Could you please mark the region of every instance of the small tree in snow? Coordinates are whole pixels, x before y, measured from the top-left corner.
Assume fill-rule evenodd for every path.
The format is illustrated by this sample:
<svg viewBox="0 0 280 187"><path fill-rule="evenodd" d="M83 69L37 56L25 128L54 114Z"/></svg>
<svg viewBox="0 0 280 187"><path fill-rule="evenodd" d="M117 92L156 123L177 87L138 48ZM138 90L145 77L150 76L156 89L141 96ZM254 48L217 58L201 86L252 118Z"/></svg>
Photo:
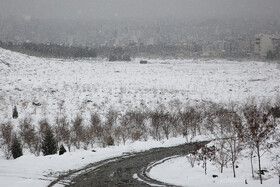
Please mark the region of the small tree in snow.
<svg viewBox="0 0 280 187"><path fill-rule="evenodd" d="M32 123L32 119L29 117L25 117L24 119L20 120L19 125L19 134L22 140L24 145L27 145L31 153L35 154L38 150L39 145L38 147L37 145L39 141L38 141L39 139L37 133L35 129L35 127Z"/></svg>
<svg viewBox="0 0 280 187"><path fill-rule="evenodd" d="M241 118L240 117L237 113L232 110L228 113L229 115L229 121L228 128L226 128L226 132L225 132L227 137L226 140L226 150L229 154L229 157L231 162L233 173L234 179L236 176L236 172L235 170L236 166L236 162L239 156L239 155L243 148L244 144L242 140L238 136L239 129L238 128L242 122Z"/></svg>
<svg viewBox="0 0 280 187"><path fill-rule="evenodd" d="M101 126L101 121L100 116L96 113L92 113L90 117L90 122L89 133L91 137L91 141L92 147L95 140L99 140L100 141L102 136L102 132L103 130Z"/></svg>
<svg viewBox="0 0 280 187"><path fill-rule="evenodd" d="M188 161L191 165L191 167L194 167L195 163L196 162L198 158L196 157L198 157L197 152L192 152L190 153L186 156L186 157Z"/></svg>
<svg viewBox="0 0 280 187"><path fill-rule="evenodd" d="M73 122L72 129L73 134L72 137L72 141L76 148L79 149L82 141L84 140L85 136L85 129L83 121L83 117L82 116L78 114L75 118Z"/></svg>
<svg viewBox="0 0 280 187"><path fill-rule="evenodd" d="M67 146L69 153L72 144L71 139L71 129L69 121L68 121L66 116L64 116L60 118L58 117L56 120L55 131L56 137L58 142L63 143Z"/></svg>
<svg viewBox="0 0 280 187"><path fill-rule="evenodd" d="M195 107L187 106L184 110L179 112L180 120L182 124L182 134L187 137L191 131L192 137L193 137L197 135L197 133L200 133L200 123L202 118L201 111L200 111Z"/></svg>
<svg viewBox="0 0 280 187"><path fill-rule="evenodd" d="M234 109L234 105L232 105L230 109L228 109L223 107L217 108L216 114L217 118L215 127L216 135L215 145L216 147L216 156L215 161L218 165L219 163L221 173L223 172L223 168L227 165L228 162L231 162L232 167L233 171L233 176L236 177L235 167L235 163L238 158L240 151L241 153L243 142L238 136L239 129L238 128L242 122L241 118Z"/></svg>
<svg viewBox="0 0 280 187"><path fill-rule="evenodd" d="M3 140L1 143L1 145L3 148L4 153L6 158L8 159L12 156L11 153L12 138L13 126L11 122L9 122L1 124L0 128L1 132L1 136Z"/></svg>
<svg viewBox="0 0 280 187"><path fill-rule="evenodd" d="M17 119L18 118L18 114L17 107L15 105L13 109L13 114L12 115L13 119Z"/></svg>
<svg viewBox="0 0 280 187"><path fill-rule="evenodd" d="M200 149L199 148L197 155L198 153L198 157L199 161L202 161L202 167L204 170L205 175L207 175L207 160L213 161L211 160L215 159L215 146L211 146L209 147L206 145L204 146Z"/></svg>
<svg viewBox="0 0 280 187"><path fill-rule="evenodd" d="M261 165L261 152L268 147L267 146L267 141L275 131L276 126L274 122L273 122L271 110L267 107L264 107L264 105L258 106L256 104L252 103L253 104L248 104L244 107L243 112L245 119L245 123L239 125L242 125L237 129L241 130L239 132L239 136L244 140L252 144L257 154L258 162L258 167L259 171L258 173L260 181L261 185L262 184Z"/></svg>
<svg viewBox="0 0 280 187"><path fill-rule="evenodd" d="M42 151L45 156L48 155L56 154L57 152L57 143L54 137L54 136L53 132L51 128L47 128L45 132L44 131L44 135L42 143Z"/></svg>
<svg viewBox="0 0 280 187"><path fill-rule="evenodd" d="M22 150L22 146L20 140L17 138L16 134L13 136L11 148L13 158L15 159L23 155Z"/></svg>
<svg viewBox="0 0 280 187"><path fill-rule="evenodd" d="M65 147L64 147L62 143L59 149L59 155L61 155L65 153L66 151Z"/></svg>

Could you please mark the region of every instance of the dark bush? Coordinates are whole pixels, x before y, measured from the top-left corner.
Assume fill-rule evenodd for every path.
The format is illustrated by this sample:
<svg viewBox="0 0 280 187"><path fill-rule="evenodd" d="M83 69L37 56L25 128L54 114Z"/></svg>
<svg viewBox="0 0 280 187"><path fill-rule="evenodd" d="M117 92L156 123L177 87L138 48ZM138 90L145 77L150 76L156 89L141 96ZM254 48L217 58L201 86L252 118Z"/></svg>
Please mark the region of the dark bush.
<svg viewBox="0 0 280 187"><path fill-rule="evenodd" d="M17 137L15 134L12 140L12 144L11 149L13 158L15 159L23 155L22 150L21 142L20 141Z"/></svg>
<svg viewBox="0 0 280 187"><path fill-rule="evenodd" d="M16 105L13 109L13 114L12 115L13 119L17 119L18 117L18 113Z"/></svg>
<svg viewBox="0 0 280 187"><path fill-rule="evenodd" d="M59 149L59 155L61 155L65 153L66 151L65 147L64 147L62 143Z"/></svg>

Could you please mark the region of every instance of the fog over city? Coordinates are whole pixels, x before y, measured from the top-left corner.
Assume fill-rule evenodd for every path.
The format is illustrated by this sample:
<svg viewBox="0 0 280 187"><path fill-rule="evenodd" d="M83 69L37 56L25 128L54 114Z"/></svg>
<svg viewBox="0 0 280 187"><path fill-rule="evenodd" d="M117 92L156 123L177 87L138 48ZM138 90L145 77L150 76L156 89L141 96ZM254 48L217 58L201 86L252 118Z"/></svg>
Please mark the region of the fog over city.
<svg viewBox="0 0 280 187"><path fill-rule="evenodd" d="M278 0L166 0L69 0L43 0L39 1L35 0L2 0L0 8L0 36L2 41L20 43L27 41L45 43L85 44L89 45L114 43L116 39L121 43L126 43L123 39L124 37L133 40L137 43L152 40L156 42L177 43L191 37L200 38L206 40L216 40L225 37L253 35L259 33L275 33L280 27L280 1Z"/></svg>
<svg viewBox="0 0 280 187"><path fill-rule="evenodd" d="M39 0L1 0L0 13L1 17L6 16L12 16L18 18L25 18L29 17L33 19L61 19L65 20L70 19L84 20L113 19L181 19L185 20L202 19L267 19L279 19L280 15L279 6L280 8L280 0L105 0Z"/></svg>

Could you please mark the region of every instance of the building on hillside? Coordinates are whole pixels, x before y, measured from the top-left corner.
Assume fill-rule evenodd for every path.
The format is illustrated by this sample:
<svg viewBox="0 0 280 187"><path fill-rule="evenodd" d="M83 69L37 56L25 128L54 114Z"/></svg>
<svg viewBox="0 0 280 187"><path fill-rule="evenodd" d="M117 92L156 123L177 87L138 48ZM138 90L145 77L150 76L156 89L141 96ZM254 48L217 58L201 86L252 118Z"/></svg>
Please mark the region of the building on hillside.
<svg viewBox="0 0 280 187"><path fill-rule="evenodd" d="M280 36L276 37L272 37L272 53L276 55L275 56L279 58L280 56Z"/></svg>
<svg viewBox="0 0 280 187"><path fill-rule="evenodd" d="M254 50L254 54L259 57L264 58L266 58L269 51L270 51L273 53L277 52L279 44L280 44L280 38L279 36L275 36L266 34L259 34L261 35L256 35L255 37Z"/></svg>

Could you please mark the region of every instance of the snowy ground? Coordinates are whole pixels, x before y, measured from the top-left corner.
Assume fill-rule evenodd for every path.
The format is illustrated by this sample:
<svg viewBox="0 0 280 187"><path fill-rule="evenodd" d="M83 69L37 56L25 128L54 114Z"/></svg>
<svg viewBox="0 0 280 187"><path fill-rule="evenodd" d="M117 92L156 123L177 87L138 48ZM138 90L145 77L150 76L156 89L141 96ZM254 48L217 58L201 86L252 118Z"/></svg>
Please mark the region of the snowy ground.
<svg viewBox="0 0 280 187"><path fill-rule="evenodd" d="M259 99L274 97L280 91L280 65L260 62L239 62L219 60L204 61L198 60L149 60L149 64L146 65L140 64L138 59L131 62L109 62L101 60L67 60L45 59L27 56L0 49L0 59L11 64L9 67L0 62L0 117L11 117L11 112L13 105L17 105L19 112L21 118L28 115L34 118L39 118L43 116L51 117L56 116L60 110L60 106L64 106L68 116L74 116L79 112L97 111L98 113L102 114L112 107L120 111L136 108L152 108L160 104L169 106L176 105L176 100L184 103L190 100L224 102L236 101L240 102L245 100L249 97L255 97ZM32 105L32 102L38 102L42 105L39 107Z"/></svg>
<svg viewBox="0 0 280 187"><path fill-rule="evenodd" d="M263 185L261 185L257 177L257 174L255 174L256 178L254 180L251 175L250 161L244 158L238 162L238 166L239 166L236 170L237 174L237 178L234 178L232 172L232 167L226 168L222 174L221 174L216 166L211 165L208 161L207 175L204 175L204 169L200 166L196 165L193 169L185 157L180 157L178 158L174 158L167 161L152 168L149 174L150 177L167 183L183 186L194 187L201 187L205 186L210 187L234 187L245 186L250 187L261 186L270 187L279 186L278 177L273 174L271 170L272 166L270 162L265 162L262 167L269 169L271 173L266 173L264 177L266 180L263 181ZM254 160L255 168L257 165L257 159ZM212 175L218 175L218 178L213 178ZM248 184L245 184L245 180L247 180Z"/></svg>
<svg viewBox="0 0 280 187"><path fill-rule="evenodd" d="M129 62L108 62L104 60L64 60L36 58L0 49L0 123L5 120L11 120L12 106L17 105L20 119L12 121L14 125L18 126L18 121L27 115L32 117L35 121L45 116L52 120L61 111L60 105L68 116L73 116L82 111L85 116L89 115L91 111L96 111L101 114L105 114L108 109L112 107L122 112L128 109L139 108L152 108L162 104L172 108L179 101L183 104L189 101L210 101L227 103L231 101L243 102L250 97L254 97L260 100L266 98L272 98L279 94L280 88L280 65L271 63L257 62L241 62L218 60L205 61L199 60L150 60L148 65L139 64L139 59ZM179 138L164 143L151 141L145 142L137 142L124 146L118 146L102 149L96 147L97 153L82 150L68 153L62 156L41 156L37 157L27 154L15 160L6 160L0 157L0 186L42 186L48 184L51 177L45 176L70 169L79 168L89 163L110 157L118 156L125 152L145 150L152 147L176 145L180 143L184 143L184 139ZM175 184L193 186L194 182L188 183L200 174L203 179L197 186L232 186L242 184L250 171L240 172L238 181L231 178L230 174L226 172L224 176L214 180L210 176L203 176L203 170L199 167L191 170L183 157L159 165L151 171L150 175L156 178L170 180L165 182L179 182ZM266 185L274 186L276 178L265 182ZM173 174L177 175L182 174L182 178L175 181ZM32 105L32 102L41 103L40 107ZM259 182L251 182L248 176L250 186ZM10 67L1 62L9 63ZM218 173L213 167L213 172ZM188 179L187 183L182 183Z"/></svg>
<svg viewBox="0 0 280 187"><path fill-rule="evenodd" d="M91 163L122 155L123 153L132 152L137 152L147 150L151 148L160 147L166 147L173 146L185 143L185 138L174 138L167 140L159 142L160 141L135 142L130 144L117 146L113 146L108 148L94 148L95 152L83 150L72 152L68 152L62 155L42 156L37 157L33 155L25 155L17 159L13 160L6 160L2 158L0 160L0 186L15 187L22 186L20 187L29 186L46 186L60 174L71 169L78 169Z"/></svg>

